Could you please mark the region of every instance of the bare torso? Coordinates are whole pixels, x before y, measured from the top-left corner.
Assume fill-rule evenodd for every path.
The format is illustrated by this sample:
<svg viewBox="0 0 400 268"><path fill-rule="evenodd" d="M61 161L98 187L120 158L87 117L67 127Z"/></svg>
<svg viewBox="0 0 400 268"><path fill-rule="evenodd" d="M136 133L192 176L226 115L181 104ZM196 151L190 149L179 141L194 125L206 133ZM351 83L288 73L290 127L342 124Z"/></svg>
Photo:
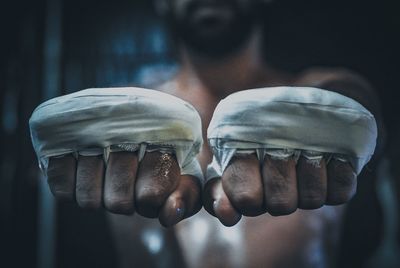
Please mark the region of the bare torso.
<svg viewBox="0 0 400 268"><path fill-rule="evenodd" d="M139 216L130 217L110 215L111 223L117 245L122 252L119 257L123 267L128 267L133 263L143 263L146 258L156 267L166 267L167 261L162 259L161 252L172 252L169 264L175 267L180 265L183 258L184 267L328 267L330 262L330 255L334 250L341 224L343 206L332 207L325 206L316 210L299 210L288 216L275 217L267 214L256 217L244 217L235 227L225 227L216 219L203 210L194 216L176 225L173 231L159 227L158 222L144 219ZM203 125L203 137L206 141L206 131L216 105L225 96L217 96L211 95L200 87L187 86L185 79L179 78L179 74L176 78L160 86L160 90L179 97L189 102L197 109L201 116ZM237 90L249 88L283 85L302 85L317 86L311 82L324 77L328 72L307 72L301 75L293 76L276 72L276 76L268 76L267 82L260 78ZM204 171L211 161L212 155L206 142L198 157ZM134 256L133 247L146 247L148 255ZM146 240L142 234L154 234L153 240ZM160 247L154 252L154 244ZM157 234L161 240L157 240Z"/></svg>
<svg viewBox="0 0 400 268"><path fill-rule="evenodd" d="M321 267L325 267L329 260L327 252L332 251L335 241L340 225L342 207L325 207L312 211L300 210L288 216L274 217L267 214L256 217L244 217L240 223L232 227L225 227L217 220L204 211L181 223L176 226L176 233L184 255L189 267ZM212 100L181 87L179 81L175 80L163 85L160 89L177 96L191 103L199 112L203 121L203 139L207 141L206 132L214 110L220 99ZM249 83L249 88L285 85L313 85L309 78L315 73L315 81L323 75L315 72L292 76L284 73L275 72L275 76L265 81L261 78L253 83ZM199 159L203 169L212 161L212 155L206 142L199 155Z"/></svg>

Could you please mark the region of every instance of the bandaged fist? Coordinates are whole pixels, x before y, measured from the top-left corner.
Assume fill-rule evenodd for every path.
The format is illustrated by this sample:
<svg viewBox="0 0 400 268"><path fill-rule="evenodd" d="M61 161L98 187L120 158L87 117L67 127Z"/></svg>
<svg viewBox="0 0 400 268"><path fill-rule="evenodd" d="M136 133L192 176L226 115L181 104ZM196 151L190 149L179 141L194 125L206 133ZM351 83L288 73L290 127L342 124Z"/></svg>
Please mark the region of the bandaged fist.
<svg viewBox="0 0 400 268"><path fill-rule="evenodd" d="M356 101L336 93L315 88L295 87L277 87L242 91L231 95L220 102L215 111L208 130L208 140L214 155L212 164L208 167L207 180L204 190L204 205L207 211L218 218L224 225L235 225L240 219L241 215L254 216L267 212L273 215L285 215L293 213L297 208L306 209L317 209L324 205L337 205L345 203L356 193L357 176L373 154L376 145L377 129L373 115Z"/></svg>
<svg viewBox="0 0 400 268"><path fill-rule="evenodd" d="M94 209L104 207L111 212L121 214L131 214L136 212L146 217L154 218L158 217L163 226L170 226L195 213L201 208L200 194L202 174L196 156L202 144L201 123L200 117L193 107L182 100L167 94L156 91L137 88L107 88L85 90L50 100L40 105L34 112L30 120L32 141L42 169L46 174L51 191L58 199L74 201L82 208Z"/></svg>

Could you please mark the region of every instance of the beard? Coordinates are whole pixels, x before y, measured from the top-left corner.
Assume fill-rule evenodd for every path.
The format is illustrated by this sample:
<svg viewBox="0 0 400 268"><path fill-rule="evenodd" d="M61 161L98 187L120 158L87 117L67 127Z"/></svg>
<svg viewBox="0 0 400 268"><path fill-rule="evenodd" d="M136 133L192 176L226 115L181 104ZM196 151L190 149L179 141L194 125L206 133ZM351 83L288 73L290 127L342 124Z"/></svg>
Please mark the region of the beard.
<svg viewBox="0 0 400 268"><path fill-rule="evenodd" d="M171 12L167 18L168 24L175 38L191 50L202 55L217 58L222 58L232 54L241 49L246 43L250 36L256 21L255 14L251 7L244 8L239 6L235 1L220 1L218 5L216 4L209 6L201 4L205 1L191 1L185 8L181 16L177 16Z"/></svg>

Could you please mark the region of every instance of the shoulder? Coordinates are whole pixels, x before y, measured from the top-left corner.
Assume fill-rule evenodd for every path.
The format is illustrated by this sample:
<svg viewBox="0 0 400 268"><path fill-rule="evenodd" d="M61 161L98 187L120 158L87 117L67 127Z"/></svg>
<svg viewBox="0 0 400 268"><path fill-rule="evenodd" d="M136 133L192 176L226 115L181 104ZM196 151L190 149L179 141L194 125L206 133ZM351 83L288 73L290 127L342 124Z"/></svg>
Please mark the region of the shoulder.
<svg viewBox="0 0 400 268"><path fill-rule="evenodd" d="M297 77L297 83L302 84L309 84L309 86L319 86L334 83L346 83L350 85L357 86L363 88L368 91L374 91L371 85L365 77L358 73L352 70L346 68L332 67L313 67L303 70Z"/></svg>
<svg viewBox="0 0 400 268"><path fill-rule="evenodd" d="M359 102L371 111L379 110L379 99L376 91L368 80L360 74L352 70L344 68L318 67L314 67L305 70L298 75L296 81L296 86L305 86L316 87L336 92L351 98Z"/></svg>

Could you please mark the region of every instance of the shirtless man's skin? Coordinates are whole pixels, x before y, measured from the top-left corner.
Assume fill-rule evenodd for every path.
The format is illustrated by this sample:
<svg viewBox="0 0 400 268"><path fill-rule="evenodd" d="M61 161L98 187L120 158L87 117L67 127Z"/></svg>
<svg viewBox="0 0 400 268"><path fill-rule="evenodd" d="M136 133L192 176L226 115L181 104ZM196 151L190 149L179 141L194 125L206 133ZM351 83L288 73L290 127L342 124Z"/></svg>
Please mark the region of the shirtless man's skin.
<svg viewBox="0 0 400 268"><path fill-rule="evenodd" d="M180 249L188 267L322 267L328 264L341 223L342 206L321 206L345 204L355 194L357 181L356 175L349 163L332 160L327 164L323 159L318 167L301 158L296 163L293 158L286 161L266 158L261 169L255 155L235 157L221 178L208 181L203 190L197 180L188 175L180 176L178 164L173 159L169 180L160 180L154 167L160 160L160 153L147 153L139 164L136 154L129 152L112 153L106 168L101 157L81 156L77 161L71 156L49 160L48 179L51 190L58 199L75 201L82 208L99 208L103 206L110 212L110 220L122 266L129 267L134 264L155 263L150 254L135 254L137 248L143 246L142 234L149 230L159 234L157 223L134 216L120 216L115 214L131 215L135 212L148 218L158 218L162 226L173 226L185 218L191 218L177 225L175 231L178 242L170 245L167 239L162 246L174 253ZM260 28L253 19L256 1L246 0L213 1L201 0L158 0L155 5L175 29L181 63L180 70L172 80L160 86L159 89L188 101L196 108L202 119L204 140L207 140L206 131L214 110L219 101L233 92L246 89L282 85L314 86L340 92L360 102L374 113L378 106L372 89L362 78L345 70L333 69L311 69L296 75L289 74L275 70L263 60ZM204 172L212 159L211 148L205 143L198 157ZM203 211L194 216L202 206L211 214L217 218L220 222ZM159 259L160 264L166 260ZM283 217L273 216L290 215Z"/></svg>

